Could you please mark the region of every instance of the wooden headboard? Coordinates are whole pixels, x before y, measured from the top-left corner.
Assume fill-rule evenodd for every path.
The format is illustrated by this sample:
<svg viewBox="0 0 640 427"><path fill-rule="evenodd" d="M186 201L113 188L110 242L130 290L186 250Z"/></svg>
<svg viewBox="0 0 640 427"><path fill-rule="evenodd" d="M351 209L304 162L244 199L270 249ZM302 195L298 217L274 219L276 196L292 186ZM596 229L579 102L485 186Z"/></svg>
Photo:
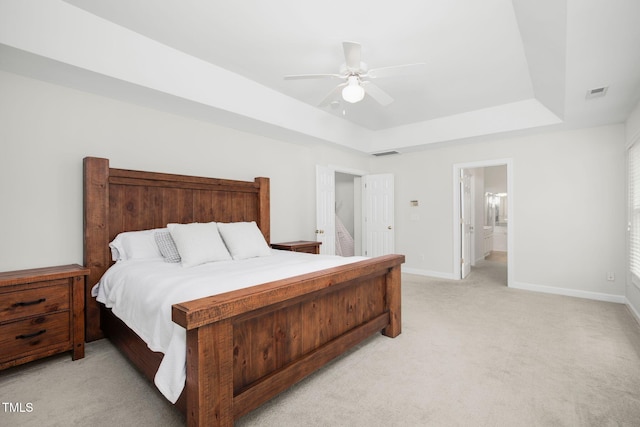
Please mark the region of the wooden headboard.
<svg viewBox="0 0 640 427"><path fill-rule="evenodd" d="M256 221L266 240L270 243L270 198L268 178L256 178L252 181L240 181L118 169L110 168L108 159L88 157L84 159L84 265L91 270L86 283L86 299L85 314L86 340L91 341L101 338L99 305L91 295L91 290L112 263L110 250L108 244L121 232L165 227L167 223Z"/></svg>

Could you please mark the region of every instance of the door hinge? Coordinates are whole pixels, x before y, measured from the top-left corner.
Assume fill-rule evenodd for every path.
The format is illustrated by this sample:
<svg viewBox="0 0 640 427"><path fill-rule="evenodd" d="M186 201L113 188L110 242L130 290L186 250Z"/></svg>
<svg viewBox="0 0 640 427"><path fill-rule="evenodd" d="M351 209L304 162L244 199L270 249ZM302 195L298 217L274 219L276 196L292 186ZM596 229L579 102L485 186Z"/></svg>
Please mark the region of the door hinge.
<svg viewBox="0 0 640 427"><path fill-rule="evenodd" d="M464 258L461 258L460 260L460 264L463 265L464 263Z"/></svg>

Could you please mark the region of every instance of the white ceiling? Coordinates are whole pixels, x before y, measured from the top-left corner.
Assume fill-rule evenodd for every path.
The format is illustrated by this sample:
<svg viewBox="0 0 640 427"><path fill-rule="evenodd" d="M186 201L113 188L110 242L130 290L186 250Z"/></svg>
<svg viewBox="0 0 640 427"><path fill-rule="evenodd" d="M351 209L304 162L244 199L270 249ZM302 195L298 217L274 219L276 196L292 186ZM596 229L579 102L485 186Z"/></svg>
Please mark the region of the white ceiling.
<svg viewBox="0 0 640 427"><path fill-rule="evenodd" d="M162 0L51 0L48 13L23 4L30 2L5 0L3 14L14 26L0 31L0 66L8 70L55 81L54 74L66 74L65 84L77 83L83 89L116 94L148 87L135 96L156 105L280 138L322 140L368 152L418 149L432 144L494 134L543 128L592 126L623 122L640 97L640 0L445 0L367 1L361 0L316 2L247 0L242 1ZM337 73L343 61L342 41L361 42L363 60L371 68L421 62L427 64L420 75L378 79L374 82L396 100L385 108L368 97L358 104L340 103L321 108L317 106L339 81L333 80L283 80L286 74ZM186 88L160 89L161 72L142 74L141 67L159 68L154 61L164 55L174 79L182 79L204 91L210 84L233 88L232 94L220 89L208 100ZM96 37L92 54L106 58L105 49L119 49L119 60L137 63L139 79L116 72L110 63L89 62L80 42L90 43ZM144 52L159 49L154 59L126 53L139 42L139 36L152 43ZM606 97L586 100L587 90L609 85ZM78 40L51 37L52 33L62 33L74 25ZM40 35L16 36L31 24L40 29ZM190 57L215 65L216 69L189 72L201 66ZM46 71L62 64L74 69L74 74ZM160 101L154 92L172 95ZM47 45L60 43L57 52ZM254 104L256 111L251 111L247 104ZM79 52L76 57L64 50Z"/></svg>

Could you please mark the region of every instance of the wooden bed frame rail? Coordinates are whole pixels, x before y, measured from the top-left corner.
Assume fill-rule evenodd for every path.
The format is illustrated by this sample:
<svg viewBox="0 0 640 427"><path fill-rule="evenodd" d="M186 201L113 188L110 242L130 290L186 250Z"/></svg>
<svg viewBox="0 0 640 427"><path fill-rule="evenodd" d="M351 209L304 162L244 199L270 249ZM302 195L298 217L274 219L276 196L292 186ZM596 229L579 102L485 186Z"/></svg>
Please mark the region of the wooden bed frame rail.
<svg viewBox="0 0 640 427"><path fill-rule="evenodd" d="M401 333L400 265L405 259L400 255L386 256L261 285L247 289L209 297L173 306L173 320L187 329L187 413L193 425L232 425L233 421L289 387L378 331L392 338Z"/></svg>
<svg viewBox="0 0 640 427"><path fill-rule="evenodd" d="M187 384L176 406L186 412L187 424L195 426L233 425L234 421L318 369L373 334L381 331L385 336L394 337L401 333L401 265L404 261L403 255L387 255L204 298L172 305L172 320L187 330ZM252 182L237 181L115 169L109 168L108 159L84 158L84 206L85 266L91 270L87 284L88 292L112 263L108 243L120 232L164 227L169 222L256 221L266 239L270 242L269 193L269 178L257 178ZM150 351L145 343L108 310L96 302L87 291L86 328L88 341L106 336L152 381L163 354Z"/></svg>

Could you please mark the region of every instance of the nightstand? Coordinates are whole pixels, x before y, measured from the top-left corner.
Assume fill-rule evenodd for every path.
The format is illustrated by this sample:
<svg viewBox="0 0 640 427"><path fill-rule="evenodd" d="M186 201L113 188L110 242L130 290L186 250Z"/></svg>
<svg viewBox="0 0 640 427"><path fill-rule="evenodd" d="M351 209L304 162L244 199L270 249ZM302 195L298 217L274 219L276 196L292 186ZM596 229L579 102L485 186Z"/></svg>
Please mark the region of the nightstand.
<svg viewBox="0 0 640 427"><path fill-rule="evenodd" d="M296 252L301 252L315 254L319 254L319 247L322 242L312 241L293 241L291 242L287 242L270 244L273 249L285 250Z"/></svg>
<svg viewBox="0 0 640 427"><path fill-rule="evenodd" d="M75 264L70 265L6 272L0 273L0 349L0 370L62 352L71 351L73 360L84 358L84 309L85 277L90 270Z"/></svg>

